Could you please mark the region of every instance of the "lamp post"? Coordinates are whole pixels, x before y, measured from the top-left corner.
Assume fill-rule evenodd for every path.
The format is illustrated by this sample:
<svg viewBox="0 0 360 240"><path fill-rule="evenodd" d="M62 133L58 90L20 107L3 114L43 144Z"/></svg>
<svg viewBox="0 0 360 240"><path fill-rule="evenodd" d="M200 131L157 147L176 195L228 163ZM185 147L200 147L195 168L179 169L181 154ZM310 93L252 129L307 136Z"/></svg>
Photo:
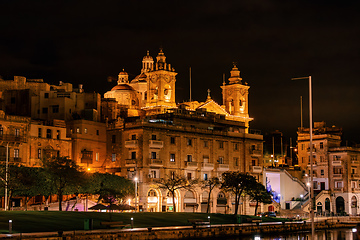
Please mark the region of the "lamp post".
<svg viewBox="0 0 360 240"><path fill-rule="evenodd" d="M311 76L307 76L309 77L292 78L291 80L299 80L308 79L309 81L309 122L310 128L309 126L310 144L310 208L311 228L312 230L311 239L314 239L315 232L314 223L314 195L313 176L313 156L312 131L312 121L313 123L312 116L312 89Z"/></svg>
<svg viewBox="0 0 360 240"><path fill-rule="evenodd" d="M9 153L9 143L7 143L6 152L6 161L5 178L5 192L4 201L5 199L4 203L5 211L7 211L8 207L8 169Z"/></svg>
<svg viewBox="0 0 360 240"><path fill-rule="evenodd" d="M135 212L137 212L137 184L138 178L136 177L134 178L135 184Z"/></svg>

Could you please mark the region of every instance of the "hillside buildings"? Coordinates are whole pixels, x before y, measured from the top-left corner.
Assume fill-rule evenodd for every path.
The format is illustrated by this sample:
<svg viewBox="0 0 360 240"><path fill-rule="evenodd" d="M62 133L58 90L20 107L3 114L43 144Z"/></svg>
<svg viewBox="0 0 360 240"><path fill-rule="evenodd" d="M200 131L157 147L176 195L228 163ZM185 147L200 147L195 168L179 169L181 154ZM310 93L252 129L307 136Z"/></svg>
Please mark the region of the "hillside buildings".
<svg viewBox="0 0 360 240"><path fill-rule="evenodd" d="M13 80L0 80L0 125L1 146L0 157L4 161L5 147L10 146L10 163L34 167L41 166L41 158L55 156L69 156L82 167L92 172L107 172L126 177L133 180L138 179L138 204L140 211L172 211L172 199L169 193L159 188L156 183L157 179L177 174L187 178L205 180L214 176L221 177L222 173L229 170L247 172L262 180L263 162L262 135L252 133L249 129L250 118L248 111L249 106L248 101L249 87L242 79L235 64L231 70L229 79L220 86L223 98L222 104L215 102L211 97L209 89L207 98L202 101L183 102L179 104L175 102L177 72L169 62L161 49L155 59L148 52L143 58L139 74L132 80L124 70L119 73L117 84L101 98L99 93L86 93L81 85L75 89L71 83L61 82L57 85L51 85L40 79L31 79L15 76ZM178 211L205 212L208 199L207 191L198 187L192 191L177 191L175 198ZM233 212L233 200L229 194L216 189L211 196L211 212ZM241 208L242 213L251 213L255 205L245 201Z"/></svg>
<svg viewBox="0 0 360 240"><path fill-rule="evenodd" d="M360 214L358 203L360 198L360 176L359 172L360 148L341 146L342 129L335 126L327 127L325 122L315 122L313 132L313 161L314 159L313 172L314 190L316 194L315 200L316 208L315 210L317 214L349 214L356 215ZM299 164L304 171L304 181L308 181L310 170L309 158L310 154L309 149L309 128L299 128L298 133L298 156ZM308 204L305 203L304 210L308 210Z"/></svg>

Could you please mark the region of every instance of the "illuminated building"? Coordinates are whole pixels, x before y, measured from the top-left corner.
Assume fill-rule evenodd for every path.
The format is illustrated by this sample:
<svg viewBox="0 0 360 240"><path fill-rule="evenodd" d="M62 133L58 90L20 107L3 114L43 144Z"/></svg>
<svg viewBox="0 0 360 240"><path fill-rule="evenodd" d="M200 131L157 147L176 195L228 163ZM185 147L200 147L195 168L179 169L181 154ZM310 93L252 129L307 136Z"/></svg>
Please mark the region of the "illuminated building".
<svg viewBox="0 0 360 240"><path fill-rule="evenodd" d="M155 62L148 52L143 59L140 74L130 81L125 71L120 72L118 79L118 84L105 94L102 103L103 118L107 123L107 171L122 175L132 179L139 178L139 208L144 211L172 211L172 200L167 191L158 188L156 179L170 177L175 173L190 179L197 179L204 180L214 176L220 177L224 171L238 171L251 173L260 181L262 172L262 135L254 134L249 131L249 123L252 119L248 116L248 85L242 82L238 68L234 64L228 84L224 82L222 86L223 105L216 103L211 97L209 91L207 99L203 102L194 101L175 104L175 91L176 73L174 68L166 62L166 57L161 49ZM176 191L176 201L178 211L205 212L209 193L196 186L193 191ZM232 212L234 199L227 193L216 189L212 192L211 201L211 212ZM245 202L239 210L243 213L251 213L254 208L249 202Z"/></svg>

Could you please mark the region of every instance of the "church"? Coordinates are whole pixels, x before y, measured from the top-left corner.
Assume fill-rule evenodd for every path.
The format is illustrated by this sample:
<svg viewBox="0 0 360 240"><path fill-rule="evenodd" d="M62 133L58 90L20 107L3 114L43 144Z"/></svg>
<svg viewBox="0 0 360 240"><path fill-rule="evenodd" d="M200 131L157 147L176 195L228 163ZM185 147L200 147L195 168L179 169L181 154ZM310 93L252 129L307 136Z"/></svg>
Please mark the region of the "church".
<svg viewBox="0 0 360 240"><path fill-rule="evenodd" d="M248 101L249 87L240 76L240 72L236 65L232 67L228 81L219 86L222 90L222 103L215 102L208 93L207 99L197 101L183 102L178 105L175 101L177 73L172 65L166 61L166 56L161 48L155 60L148 51L143 58L140 73L133 79L129 79L129 75L124 70L119 73L117 83L111 90L105 93L101 103L102 120L106 123L107 131L106 150L106 171L132 179L137 182L138 191L137 204L139 211L165 212L173 210L173 200L169 193L157 186L156 180L169 177L175 174L191 179L206 180L215 176L221 178L222 173L226 171L236 171L247 172L254 176L261 181L263 169L263 136L257 133L252 133L249 129L249 123L252 119L248 112ZM208 201L208 191L195 186L193 190L178 190L175 195L176 210L182 212L206 212ZM234 209L234 200L232 196L216 188L211 194L210 209L212 213L232 213ZM254 204L246 200L240 207L240 214L249 214L254 211Z"/></svg>

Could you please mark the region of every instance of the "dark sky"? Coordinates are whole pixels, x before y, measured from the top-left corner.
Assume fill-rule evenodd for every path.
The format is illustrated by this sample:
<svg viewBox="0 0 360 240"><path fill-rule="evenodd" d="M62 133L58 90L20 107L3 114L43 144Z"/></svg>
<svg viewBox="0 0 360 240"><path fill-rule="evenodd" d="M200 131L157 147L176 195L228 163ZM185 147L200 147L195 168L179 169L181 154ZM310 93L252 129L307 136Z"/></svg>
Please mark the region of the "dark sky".
<svg viewBox="0 0 360 240"><path fill-rule="evenodd" d="M265 133L276 129L284 132L286 137L295 137L297 128L300 124L300 96L303 96L304 113L308 112L308 81L291 81L291 77L313 76L313 109L314 121L326 121L329 126L334 125L343 127L346 140L360 142L360 96L359 70L360 62L360 1L299 1L238 0L228 1L199 0L185 1L124 1L114 0L92 1L11 1L0 0L0 75L11 80L15 74L31 78L41 78L52 84L58 84L59 80L75 84L83 83L86 91L96 91L102 94L115 84L107 82L107 76L116 76L123 68L132 76L139 74L142 58L148 49L153 57L157 55L159 47L163 47L167 60L178 71L176 96L178 103L189 99L189 67L192 67L193 99L204 102L209 87L213 99L221 103L221 86L223 72L228 79L233 62L237 62L242 78L250 85L249 111L254 120L250 126ZM308 114L304 114L304 125L308 126Z"/></svg>

